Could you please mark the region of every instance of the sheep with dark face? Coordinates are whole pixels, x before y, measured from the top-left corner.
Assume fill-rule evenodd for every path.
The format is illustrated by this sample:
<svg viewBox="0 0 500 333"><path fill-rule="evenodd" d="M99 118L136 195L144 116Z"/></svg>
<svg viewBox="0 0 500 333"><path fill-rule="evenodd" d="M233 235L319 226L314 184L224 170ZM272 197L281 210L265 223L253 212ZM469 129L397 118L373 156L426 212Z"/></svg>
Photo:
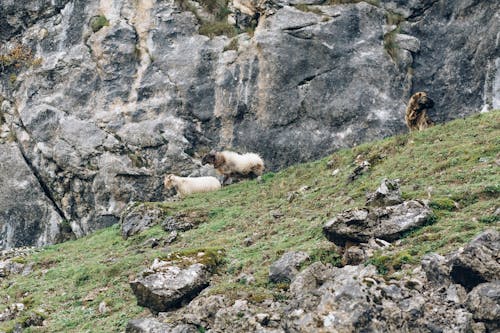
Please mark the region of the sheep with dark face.
<svg viewBox="0 0 500 333"><path fill-rule="evenodd" d="M425 92L416 92L410 99L406 111L405 118L406 124L410 131L417 130L419 131L429 127L434 123L430 120L427 115L427 111L434 106L433 100L429 98Z"/></svg>
<svg viewBox="0 0 500 333"><path fill-rule="evenodd" d="M170 189L173 187L175 188L180 197L184 197L194 193L198 193L205 192L215 191L221 188L221 185L218 179L214 177L181 177L171 174L166 176L164 180L164 184L165 188Z"/></svg>
<svg viewBox="0 0 500 333"><path fill-rule="evenodd" d="M261 157L254 153L239 154L234 152L228 151L217 152L213 150L205 155L202 160L202 164L212 164L217 171L224 176L223 185L232 177L241 178L254 178L262 175L264 170L264 163Z"/></svg>

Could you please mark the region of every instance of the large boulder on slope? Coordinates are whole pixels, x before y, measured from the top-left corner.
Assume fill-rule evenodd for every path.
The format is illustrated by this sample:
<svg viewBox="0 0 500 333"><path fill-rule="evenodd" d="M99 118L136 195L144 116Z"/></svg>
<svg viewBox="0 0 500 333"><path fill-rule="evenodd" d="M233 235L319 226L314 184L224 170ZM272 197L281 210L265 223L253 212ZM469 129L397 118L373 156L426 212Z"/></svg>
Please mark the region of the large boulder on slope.
<svg viewBox="0 0 500 333"><path fill-rule="evenodd" d="M180 267L165 261L156 260L151 268L143 272L140 276L129 283L137 299L137 304L148 308L155 312L165 312L179 307L193 299L195 296L209 285L209 279L211 275L207 266L199 263L195 263L186 267Z"/></svg>
<svg viewBox="0 0 500 333"><path fill-rule="evenodd" d="M484 322L491 333L500 329L500 281L496 281L481 284L476 287L468 294L467 303L467 307L472 314L474 319L480 322Z"/></svg>
<svg viewBox="0 0 500 333"><path fill-rule="evenodd" d="M410 200L394 206L371 208L355 209L342 212L323 226L323 231L326 237L337 245L341 246L345 246L346 242L361 243L366 243L372 238L379 238L388 241L393 241L399 238L406 232L426 224L432 216L432 211L425 202L414 200Z"/></svg>
<svg viewBox="0 0 500 333"><path fill-rule="evenodd" d="M290 282L295 276L299 272L298 270L299 266L309 259L309 255L304 252L287 252L278 260L271 264L269 271L269 280L272 282Z"/></svg>
<svg viewBox="0 0 500 333"><path fill-rule="evenodd" d="M469 244L460 249L449 259L451 268L450 275L455 282L463 285L466 289L470 290L479 284L485 282L492 282L500 279L500 235L498 231L494 230L487 230L474 238Z"/></svg>

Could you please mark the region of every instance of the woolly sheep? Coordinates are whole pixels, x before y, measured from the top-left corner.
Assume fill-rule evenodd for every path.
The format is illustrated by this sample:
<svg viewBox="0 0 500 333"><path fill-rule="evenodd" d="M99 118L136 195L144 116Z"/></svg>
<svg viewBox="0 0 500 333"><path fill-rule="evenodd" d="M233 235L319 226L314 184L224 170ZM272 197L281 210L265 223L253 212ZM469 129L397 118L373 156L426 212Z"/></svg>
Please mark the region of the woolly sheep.
<svg viewBox="0 0 500 333"><path fill-rule="evenodd" d="M212 164L217 171L224 176L223 184L225 184L228 179L232 177L243 177L254 178L262 175L264 168L264 163L261 157L254 153L239 154L234 152L228 151L217 152L212 150L212 151L205 155L202 160L202 164Z"/></svg>
<svg viewBox="0 0 500 333"><path fill-rule="evenodd" d="M221 185L218 179L214 177L181 177L170 174L165 177L164 182L165 188L169 189L175 187L176 190L180 197L184 197L194 193L198 193L205 192L215 191L221 188Z"/></svg>

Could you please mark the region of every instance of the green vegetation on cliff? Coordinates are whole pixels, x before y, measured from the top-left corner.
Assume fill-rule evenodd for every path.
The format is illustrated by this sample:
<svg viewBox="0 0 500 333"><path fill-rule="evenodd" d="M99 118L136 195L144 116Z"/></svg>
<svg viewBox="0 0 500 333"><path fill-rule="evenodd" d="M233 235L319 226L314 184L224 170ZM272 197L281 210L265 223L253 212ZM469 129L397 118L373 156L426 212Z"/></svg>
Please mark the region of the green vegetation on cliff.
<svg viewBox="0 0 500 333"><path fill-rule="evenodd" d="M45 326L30 326L25 332L121 332L129 320L148 312L137 305L128 283L130 277L149 266L155 257L163 257L170 252L188 252L201 248L224 249L225 257L212 281L210 293L223 293L257 302L267 298L287 297L282 291L287 285L271 284L267 280L269 266L287 250L307 251L313 259L339 264L339 255L322 234L322 225L341 211L364 205L366 192L375 190L383 178L399 179L404 198L429 199L436 216L434 223L407 234L390 252L378 253L370 261L384 274L407 274L409 268L428 252L446 253L459 247L485 228L499 228L497 208L500 191L500 112L496 111L432 127L426 131L402 135L340 151L319 161L293 166L279 172L265 174L260 181L248 181L229 186L218 192L196 195L177 202L149 204L161 207L169 215L179 212L202 211L207 213L208 221L191 230L179 233L178 239L165 250L144 245L148 239L166 237L166 233L158 226L125 240L121 239L119 226L113 226L81 239L47 247L19 261L34 264L33 271L26 276L14 275L0 279L0 313L12 303L24 303L26 310L14 320L0 322L0 332L11 332L15 325L27 326L30 316L45 318ZM369 160L371 169L349 184L346 180L355 167L355 159ZM255 284L247 285L235 280L240 273L253 274ZM98 310L103 301L107 308Z"/></svg>

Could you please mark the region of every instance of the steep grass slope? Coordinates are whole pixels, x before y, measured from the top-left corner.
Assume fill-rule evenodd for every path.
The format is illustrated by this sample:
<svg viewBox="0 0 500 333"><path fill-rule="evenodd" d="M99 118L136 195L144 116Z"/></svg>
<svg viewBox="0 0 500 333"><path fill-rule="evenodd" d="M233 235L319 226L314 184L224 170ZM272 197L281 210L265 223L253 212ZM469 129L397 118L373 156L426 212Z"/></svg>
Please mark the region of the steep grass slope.
<svg viewBox="0 0 500 333"><path fill-rule="evenodd" d="M270 284L267 279L269 265L287 250L306 250L314 259L339 264L339 258L334 246L322 236L322 225L340 211L363 205L366 192L375 190L383 178L399 178L404 198L429 198L436 215L434 223L406 235L390 252L377 254L372 260L382 274L403 274L427 252L445 253L457 248L485 228L499 228L499 216L494 214L499 207L500 181L500 110L439 125L422 132L402 135L340 151L322 160L291 167L278 173L266 173L260 181L248 181L229 186L218 192L193 196L177 202L149 204L162 207L168 215L183 211L200 211L208 214L208 221L197 228L180 234L179 239L166 249L152 249L144 244L147 239L166 236L159 225L125 241L120 236L119 225L102 230L89 237L45 248L28 256L15 259L24 263L34 263L33 272L26 276L14 275L0 280L0 314L9 304L22 302L27 309L15 320L0 322L0 332L10 332L17 323L24 325L35 313L45 318L45 326L27 328L25 332L122 332L128 320L148 312L137 306L128 284L129 278L149 265L154 258L170 251L210 248L225 249L225 258L212 282L211 293L223 293L257 302L267 298L284 298L283 285ZM346 180L354 168L356 158L371 161L371 169L349 184ZM236 282L236 276L242 273L252 274L256 282L250 286ZM99 304L104 301L108 311L98 311Z"/></svg>

